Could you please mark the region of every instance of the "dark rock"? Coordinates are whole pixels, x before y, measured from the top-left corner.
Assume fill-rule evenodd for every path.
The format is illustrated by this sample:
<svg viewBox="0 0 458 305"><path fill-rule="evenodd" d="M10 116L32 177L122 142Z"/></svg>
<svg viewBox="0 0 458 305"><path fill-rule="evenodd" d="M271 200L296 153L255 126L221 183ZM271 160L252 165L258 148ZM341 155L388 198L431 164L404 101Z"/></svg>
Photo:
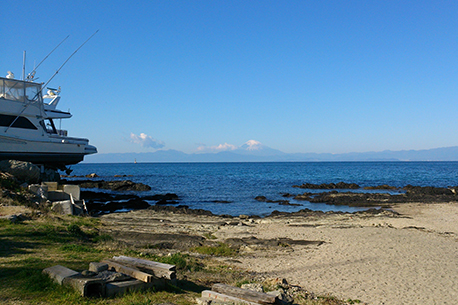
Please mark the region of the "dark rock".
<svg viewBox="0 0 458 305"><path fill-rule="evenodd" d="M361 187L355 183L351 183L339 182L335 184L334 183L324 184L326 183L321 184L317 184L305 183L301 185L293 185L293 187L307 189L358 189Z"/></svg>
<svg viewBox="0 0 458 305"><path fill-rule="evenodd" d="M136 183L129 180L113 181L108 181L100 180L96 181L90 180L63 180L63 183L70 184L74 184L78 185L82 188L94 188L107 189L115 191L147 191L151 190L151 187L142 183Z"/></svg>
<svg viewBox="0 0 458 305"><path fill-rule="evenodd" d="M141 197L146 200L152 200L150 201L157 200L157 201L164 200L177 200L180 198L175 194L171 193L168 193L164 194L156 194L151 196L147 196Z"/></svg>
<svg viewBox="0 0 458 305"><path fill-rule="evenodd" d="M254 199L261 202L266 202L267 200L268 199L264 196L256 196Z"/></svg>
<svg viewBox="0 0 458 305"><path fill-rule="evenodd" d="M0 171L8 173L12 175L21 183L25 182L29 184L35 184L39 183L40 179L40 168L36 165L29 162L20 161L12 160L4 160L0 162Z"/></svg>
<svg viewBox="0 0 458 305"><path fill-rule="evenodd" d="M365 190L396 190L399 188L392 186L390 186L386 184L382 185L376 186L370 186L362 188Z"/></svg>
<svg viewBox="0 0 458 305"><path fill-rule="evenodd" d="M157 200L156 205L163 205L174 204L178 204L178 202L172 200L170 201L163 199L162 199L158 201Z"/></svg>
<svg viewBox="0 0 458 305"><path fill-rule="evenodd" d="M281 205L289 205L294 206L298 206L301 204L291 204L289 201L285 200L270 200L268 199L264 196L258 196L254 198L254 199L261 202L272 203L277 203Z"/></svg>
<svg viewBox="0 0 458 305"><path fill-rule="evenodd" d="M183 205L176 206L162 205L156 205L148 207L148 209L156 211L166 211L175 213L180 214L187 214L202 215L213 216L215 215L211 212L206 210L200 209L190 209L189 206ZM225 216L221 215L219 216L223 217ZM228 216L231 217L233 216Z"/></svg>

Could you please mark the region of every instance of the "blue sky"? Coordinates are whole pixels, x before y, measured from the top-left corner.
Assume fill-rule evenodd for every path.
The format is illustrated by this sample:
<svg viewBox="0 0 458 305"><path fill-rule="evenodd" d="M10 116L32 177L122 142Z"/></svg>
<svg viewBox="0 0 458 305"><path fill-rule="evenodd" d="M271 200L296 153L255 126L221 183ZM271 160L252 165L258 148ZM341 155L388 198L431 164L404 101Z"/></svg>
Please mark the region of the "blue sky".
<svg viewBox="0 0 458 305"><path fill-rule="evenodd" d="M37 70L39 81L46 82L67 58L95 31L100 30L64 67L48 86L62 88L60 109L72 111L73 119L62 121L62 129L69 129L69 135L89 138L101 153L154 151L158 149L177 149L188 153L232 149L251 139L288 153L300 152L335 153L434 148L458 146L458 1L453 1L217 1L103 1L8 1L2 4L1 40L0 63L4 76L9 69L21 78L23 50L27 51L27 71L31 70L66 36L71 35Z"/></svg>

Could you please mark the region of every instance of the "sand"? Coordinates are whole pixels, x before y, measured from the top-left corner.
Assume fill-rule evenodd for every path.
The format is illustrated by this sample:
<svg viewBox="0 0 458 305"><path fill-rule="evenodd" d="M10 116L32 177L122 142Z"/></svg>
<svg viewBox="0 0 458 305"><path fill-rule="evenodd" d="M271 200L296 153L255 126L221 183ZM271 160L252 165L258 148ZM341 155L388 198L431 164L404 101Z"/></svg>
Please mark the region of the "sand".
<svg viewBox="0 0 458 305"><path fill-rule="evenodd" d="M242 245L240 253L232 262L236 267L255 272L267 278L284 278L291 284L296 284L316 294L330 294L340 298L357 300L369 304L458 304L458 203L406 203L393 207L401 215L393 216L391 212L376 215L364 214L327 214L307 216L286 216L257 219L236 218L232 219L200 215L179 214L146 210L111 214L102 217L106 231L130 241L146 238L153 244L153 236L161 238L169 236L175 240L180 233L185 237L200 237L210 234L217 237L216 241L225 241L229 238L255 237L259 240L269 240L277 238L286 238L303 241L324 241L310 245L292 244L288 246L259 247L250 244ZM190 246L199 240L188 238L181 242Z"/></svg>
<svg viewBox="0 0 458 305"><path fill-rule="evenodd" d="M238 258L241 267L263 273L271 277L281 277L316 293L328 293L341 298L357 299L370 304L458 304L458 203L445 204L405 204L397 206L393 209L402 214L402 218L372 217L358 217L347 215L332 215L314 219L294 218L288 221L267 219L255 226L238 228L240 236L254 236L261 238L289 237L293 239L320 240L326 242L318 246L293 246L292 249L255 253ZM232 235L234 228L224 227L218 233L220 237Z"/></svg>

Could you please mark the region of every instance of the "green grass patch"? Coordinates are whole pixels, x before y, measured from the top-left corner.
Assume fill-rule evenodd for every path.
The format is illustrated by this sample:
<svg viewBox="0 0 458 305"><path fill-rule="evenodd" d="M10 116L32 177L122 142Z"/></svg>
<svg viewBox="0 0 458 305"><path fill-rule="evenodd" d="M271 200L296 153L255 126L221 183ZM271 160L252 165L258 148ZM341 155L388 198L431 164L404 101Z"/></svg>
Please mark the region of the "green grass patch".
<svg viewBox="0 0 458 305"><path fill-rule="evenodd" d="M197 253L211 255L216 256L220 256L229 257L237 255L237 251L226 244L221 242L219 242L217 246L202 246L196 247L192 249L191 250Z"/></svg>
<svg viewBox="0 0 458 305"><path fill-rule="evenodd" d="M60 250L64 252L81 253L99 253L102 251L100 250L86 245L76 244L68 244L66 245L62 245L60 248Z"/></svg>

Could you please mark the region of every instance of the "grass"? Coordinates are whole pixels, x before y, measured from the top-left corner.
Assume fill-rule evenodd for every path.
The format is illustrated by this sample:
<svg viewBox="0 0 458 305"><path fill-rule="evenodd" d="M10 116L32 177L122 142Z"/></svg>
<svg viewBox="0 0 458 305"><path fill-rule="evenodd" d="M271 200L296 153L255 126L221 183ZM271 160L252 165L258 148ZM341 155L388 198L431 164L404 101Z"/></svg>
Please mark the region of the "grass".
<svg viewBox="0 0 458 305"><path fill-rule="evenodd" d="M116 244L112 236L99 234L102 223L97 218L50 215L14 224L6 220L0 220L0 304L76 304L101 305L110 304L120 305L172 303L177 305L195 304L195 298L199 296L202 290L207 289L214 283L221 282L233 285L243 283L254 282L251 274L242 270L238 270L212 259L215 256L229 257L237 255L237 251L223 243L217 243L213 246L205 246L193 248L193 252L204 254L206 258L202 259L191 254L177 253L166 255L146 254L125 246ZM87 269L90 262L100 261L117 255L126 255L176 265L178 278L178 286L169 286L163 291L140 291L113 298L84 298L70 288L55 284L42 270L51 266L60 265L79 271ZM314 301L306 300L297 304L341 304L333 298L325 299L321 298Z"/></svg>
<svg viewBox="0 0 458 305"><path fill-rule="evenodd" d="M220 242L219 241L217 246L201 246L193 248L191 250L197 253L215 256L231 257L237 255L237 250L232 248L228 245L224 243Z"/></svg>

